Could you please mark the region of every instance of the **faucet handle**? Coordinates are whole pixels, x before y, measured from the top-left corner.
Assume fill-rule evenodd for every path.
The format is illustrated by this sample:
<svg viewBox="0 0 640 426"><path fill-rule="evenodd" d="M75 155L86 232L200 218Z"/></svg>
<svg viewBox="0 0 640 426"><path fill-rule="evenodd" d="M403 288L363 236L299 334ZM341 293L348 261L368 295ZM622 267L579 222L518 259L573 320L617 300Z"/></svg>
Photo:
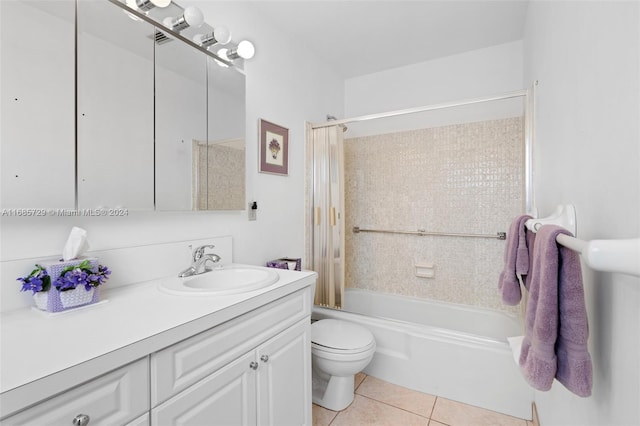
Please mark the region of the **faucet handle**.
<svg viewBox="0 0 640 426"><path fill-rule="evenodd" d="M200 259L204 254L204 253L207 248L211 248L211 249L215 247L214 245L204 245L196 248L193 252L193 260L196 261Z"/></svg>

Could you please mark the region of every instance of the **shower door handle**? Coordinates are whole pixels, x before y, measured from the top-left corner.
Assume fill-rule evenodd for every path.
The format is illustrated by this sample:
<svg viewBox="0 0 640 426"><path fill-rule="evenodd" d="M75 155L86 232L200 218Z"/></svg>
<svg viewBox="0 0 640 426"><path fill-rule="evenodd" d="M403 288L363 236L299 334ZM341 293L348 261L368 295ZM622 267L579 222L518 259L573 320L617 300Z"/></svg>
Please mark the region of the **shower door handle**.
<svg viewBox="0 0 640 426"><path fill-rule="evenodd" d="M330 214L330 225L332 226L336 226L336 211L335 207L331 207Z"/></svg>
<svg viewBox="0 0 640 426"><path fill-rule="evenodd" d="M320 208L318 207L316 207L314 213L314 217L315 225L320 225Z"/></svg>

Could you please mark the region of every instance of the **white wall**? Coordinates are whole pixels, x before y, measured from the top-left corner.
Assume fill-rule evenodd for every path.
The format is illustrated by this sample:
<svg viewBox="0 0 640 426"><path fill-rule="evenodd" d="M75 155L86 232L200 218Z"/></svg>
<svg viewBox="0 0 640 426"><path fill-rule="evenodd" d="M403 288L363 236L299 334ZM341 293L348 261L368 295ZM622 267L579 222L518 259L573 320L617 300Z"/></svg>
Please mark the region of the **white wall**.
<svg viewBox="0 0 640 426"><path fill-rule="evenodd" d="M251 39L256 45L256 56L246 64L247 84L247 198L258 202L257 222L248 222L246 212L168 213L164 212L132 213L128 217L80 218L47 217L43 218L1 217L0 224L2 233L0 259L4 260L60 254L72 225L86 228L92 248L97 250L181 240L218 235L232 235L234 239L234 261L261 265L267 260L283 256L301 257L304 253L304 120L323 121L327 113L341 115L343 106L342 79L323 65L302 47L257 15L243 2L206 2L183 1L180 5L198 4L205 14L207 22L214 25L224 23L239 37ZM289 128L289 177L284 177L258 173L257 135L259 117ZM10 285L16 278L2 276L2 280Z"/></svg>
<svg viewBox="0 0 640 426"><path fill-rule="evenodd" d="M345 113L347 118L470 99L520 90L524 88L522 77L522 41L517 41L415 64L349 79L345 83ZM391 133L518 116L523 113L524 97L496 101L381 119L350 123L345 138Z"/></svg>
<svg viewBox="0 0 640 426"><path fill-rule="evenodd" d="M448 101L453 101L523 89L522 74L522 41L517 41L446 57L349 79L345 83L345 117L352 117L427 105Z"/></svg>
<svg viewBox="0 0 640 426"><path fill-rule="evenodd" d="M639 91L640 9L638 2L560 2L532 1L529 7L524 43L525 61L525 81L538 79L534 184L537 204L543 214L549 214L557 203L572 203L576 206L579 237L586 239L631 238L640 236L640 95ZM593 359L594 375L593 396L585 399L574 396L556 382L550 392L535 394L541 425L640 425L640 278L610 273L595 273L583 267L590 331L590 352Z"/></svg>

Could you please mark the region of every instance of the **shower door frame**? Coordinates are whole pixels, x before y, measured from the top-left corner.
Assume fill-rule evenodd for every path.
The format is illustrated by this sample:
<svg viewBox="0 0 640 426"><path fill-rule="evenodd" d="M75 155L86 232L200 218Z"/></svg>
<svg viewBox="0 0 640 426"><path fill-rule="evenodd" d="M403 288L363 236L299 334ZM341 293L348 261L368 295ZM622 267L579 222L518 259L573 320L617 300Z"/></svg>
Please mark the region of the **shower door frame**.
<svg viewBox="0 0 640 426"><path fill-rule="evenodd" d="M472 98L380 113L372 114L337 120L332 120L320 123L306 122L306 156L305 163L306 167L305 180L305 229L305 267L309 269L312 256L312 228L314 221L312 209L313 191L313 150L309 149L309 145L313 138L313 130L319 128L346 125L353 123L405 115L482 103L522 97L525 101L524 108L525 176L525 211L535 217L536 213L533 185L533 149L535 133L535 128L534 124L536 88L539 81L535 80L528 89L519 90L492 95Z"/></svg>

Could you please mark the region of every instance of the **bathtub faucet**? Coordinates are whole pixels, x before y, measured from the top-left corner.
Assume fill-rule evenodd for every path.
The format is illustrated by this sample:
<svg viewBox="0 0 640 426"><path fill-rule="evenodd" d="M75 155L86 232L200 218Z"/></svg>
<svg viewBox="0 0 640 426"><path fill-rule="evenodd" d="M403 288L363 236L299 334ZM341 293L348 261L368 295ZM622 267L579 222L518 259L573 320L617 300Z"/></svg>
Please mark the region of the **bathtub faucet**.
<svg viewBox="0 0 640 426"><path fill-rule="evenodd" d="M204 245L196 248L193 252L193 258L192 265L180 273L178 276L182 278L200 274L211 271L213 267L207 267L206 263L209 262L213 264L217 263L222 259L217 254L211 253L205 253L206 248L214 248L214 245Z"/></svg>

